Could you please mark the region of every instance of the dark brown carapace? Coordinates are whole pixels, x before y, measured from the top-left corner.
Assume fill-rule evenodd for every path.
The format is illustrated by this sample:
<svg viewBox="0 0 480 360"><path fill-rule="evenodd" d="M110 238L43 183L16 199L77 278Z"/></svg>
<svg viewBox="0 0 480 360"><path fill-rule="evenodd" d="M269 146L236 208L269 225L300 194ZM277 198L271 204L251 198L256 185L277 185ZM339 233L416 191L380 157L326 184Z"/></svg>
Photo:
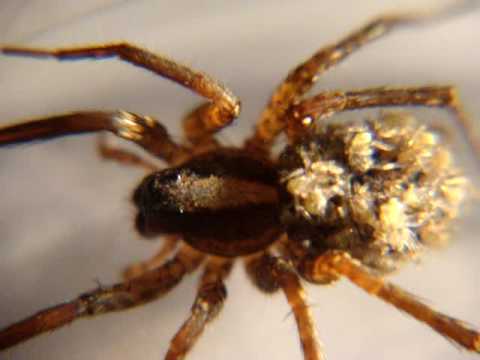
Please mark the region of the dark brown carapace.
<svg viewBox="0 0 480 360"><path fill-rule="evenodd" d="M383 280L382 276L396 269L404 262L418 257L424 250L445 240L451 221L456 217L468 183L453 163L450 153L437 134L406 113L384 113L372 120L360 122L325 122L338 112L375 107L408 106L438 107L450 111L461 126L475 153L480 153L478 144L467 119L462 113L454 87L446 86L397 88L383 87L351 91L326 91L309 98L304 97L319 75L336 65L358 49L398 27L422 23L432 16L386 16L377 18L338 42L321 49L291 72L276 90L258 122L254 134L240 148L229 148L218 143L214 135L233 121L240 113L239 101L228 89L206 75L127 43L49 50L5 46L0 50L6 55L71 59L94 59L115 57L158 74L194 91L208 100L188 114L183 122L186 138L185 144L175 144L161 124L152 118L124 111L102 111L76 112L34 120L0 128L0 144L5 145L86 132L107 131L137 144L170 166L162 170L135 154L110 146L100 137L99 150L102 157L130 165L141 166L153 172L142 180L132 196L137 212L135 224L139 234L149 238L166 235L160 252L145 262L128 267L121 282L89 291L68 302L43 310L0 331L0 350L4 350L39 334L56 329L77 319L127 309L153 300L165 294L181 281L184 276L202 266L203 274L190 315L170 343L165 359L181 359L187 354L206 326L220 311L227 295L224 283L235 261L241 258L254 285L266 293L283 290L294 314L305 359L324 359L300 279L319 284L330 283L342 277L412 316L467 350L480 353L480 334L463 323L434 310L403 290ZM271 147L281 133L287 134L288 146L276 157L271 154Z"/></svg>
<svg viewBox="0 0 480 360"><path fill-rule="evenodd" d="M153 173L145 178L135 192L134 201L139 210L136 221L138 231L143 235L174 234L182 234L183 240L199 251L224 257L233 257L252 254L265 249L277 239L282 232L279 216L279 194L277 173L272 164L235 149L220 149L193 157L181 166Z"/></svg>

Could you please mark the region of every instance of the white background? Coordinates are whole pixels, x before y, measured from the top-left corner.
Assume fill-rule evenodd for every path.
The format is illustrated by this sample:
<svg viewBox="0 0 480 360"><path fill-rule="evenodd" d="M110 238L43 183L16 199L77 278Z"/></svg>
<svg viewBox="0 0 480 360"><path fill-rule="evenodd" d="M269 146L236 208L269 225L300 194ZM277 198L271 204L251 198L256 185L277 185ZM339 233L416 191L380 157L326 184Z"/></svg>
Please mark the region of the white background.
<svg viewBox="0 0 480 360"><path fill-rule="evenodd" d="M0 6L0 42L44 46L80 44L126 39L170 56L210 74L226 83L243 100L243 112L236 124L220 136L225 143L238 144L250 129L274 86L285 76L287 71L318 48L339 38L377 14L390 10L424 9L436 1L317 1L175 1L59 1L49 0L25 1L3 0ZM97 159L92 135L33 145L5 148L0 151L0 327L95 287L95 278L106 284L117 281L124 265L153 255L160 242L141 241L132 226L134 211L128 198L144 172ZM154 116L167 125L178 139L180 116L200 100L194 94L149 73L115 61L62 63L1 57L0 62L0 124L28 117L82 109L123 109ZM321 79L316 89L345 89L384 85L457 84L468 113L480 117L480 48L479 44L480 10L434 26L400 31L364 49ZM331 287L309 287L310 299L321 338L329 359L473 359L477 356L463 353L428 328L343 281ZM1 359L161 359L170 339L185 318L194 297L195 277L190 277L166 298L135 310L77 322L53 334L41 336L4 353ZM301 359L294 321L282 295L267 297L254 290L246 280L241 266L237 266L228 284L229 298L219 319L206 332L188 359ZM480 327L480 280L478 206L473 195L456 227L452 246L425 258L420 265L409 265L390 279L443 311ZM474 163L460 137L452 137L467 173L478 184ZM437 120L456 134L454 127L440 111L421 111L419 117Z"/></svg>

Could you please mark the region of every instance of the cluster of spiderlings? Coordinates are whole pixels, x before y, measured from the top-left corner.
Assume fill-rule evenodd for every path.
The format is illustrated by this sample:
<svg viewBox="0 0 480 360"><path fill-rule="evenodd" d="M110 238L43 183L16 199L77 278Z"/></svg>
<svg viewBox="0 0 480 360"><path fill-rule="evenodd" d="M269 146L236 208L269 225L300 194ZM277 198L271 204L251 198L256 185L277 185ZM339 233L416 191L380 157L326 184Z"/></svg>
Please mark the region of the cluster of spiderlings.
<svg viewBox="0 0 480 360"><path fill-rule="evenodd" d="M305 243L320 249L344 249L370 267L384 271L395 270L399 261L416 255L426 246L442 244L448 236L449 222L457 216L458 208L466 192L467 181L452 163L451 154L441 142L441 138L425 126L420 124L410 115L403 113L384 113L378 119L357 123L334 123L320 125L299 143L287 148L280 157L282 182L290 198L283 212L287 228L295 229L299 223L311 230L301 233Z"/></svg>

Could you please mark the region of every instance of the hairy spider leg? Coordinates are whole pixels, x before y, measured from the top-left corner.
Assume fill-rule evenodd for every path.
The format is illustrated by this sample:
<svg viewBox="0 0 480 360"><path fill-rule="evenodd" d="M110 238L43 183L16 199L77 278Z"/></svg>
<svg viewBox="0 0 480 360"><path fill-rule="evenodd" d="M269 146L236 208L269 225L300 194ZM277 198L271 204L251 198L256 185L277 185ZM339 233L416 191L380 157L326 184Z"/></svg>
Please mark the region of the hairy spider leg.
<svg viewBox="0 0 480 360"><path fill-rule="evenodd" d="M222 129L215 126L215 123L209 120L209 116L211 104L207 102L197 106L184 117L182 123L184 134L189 143L195 145L194 148L196 149L201 146L218 146L218 144L214 137L214 133Z"/></svg>
<svg viewBox="0 0 480 360"><path fill-rule="evenodd" d="M318 120L324 120L337 113L344 111L355 110L376 107L405 106L415 106L444 108L451 112L459 125L463 135L467 138L474 154L480 159L480 142L474 131L473 125L469 119L464 113L458 97L457 89L452 86L424 86L422 87L411 87L399 88L381 87L349 91L326 91L298 103L291 107L288 116L287 133L291 142L294 142L304 134L306 130Z"/></svg>
<svg viewBox="0 0 480 360"><path fill-rule="evenodd" d="M262 113L257 123L255 133L246 142L247 148L258 149L268 152L277 137L285 128L287 124L286 114L291 106L300 101L302 96L312 88L318 77L367 44L384 36L394 29L404 26L419 25L427 22L441 19L459 11L466 11L474 3L461 1L449 7L426 13L380 16L336 43L322 48L303 63L292 70L285 79L276 89L271 97L267 106Z"/></svg>
<svg viewBox="0 0 480 360"><path fill-rule="evenodd" d="M190 152L187 148L173 142L164 126L152 118L118 110L119 111L94 111L76 112L35 119L29 121L0 128L0 145L6 145L58 137L68 135L101 131L109 131L122 138L136 143L152 154L163 159L170 164L179 162L190 156Z"/></svg>
<svg viewBox="0 0 480 360"><path fill-rule="evenodd" d="M54 330L80 318L94 316L116 311L120 311L152 301L165 294L178 284L185 276L198 268L204 259L204 255L186 246L179 250L175 256L160 267L131 280L115 284L111 286L102 286L97 289L84 293L73 300L41 311L27 318L0 330L0 350L6 349L45 332Z"/></svg>
<svg viewBox="0 0 480 360"><path fill-rule="evenodd" d="M176 360L183 359L186 354L190 351L203 332L207 324L217 317L222 308L227 296L227 292L224 281L231 272L233 261L214 257L207 260L204 272L201 279L196 298L191 309L191 313L189 317L175 335L171 341L170 346L165 358L167 360Z"/></svg>
<svg viewBox="0 0 480 360"><path fill-rule="evenodd" d="M0 49L5 54L10 55L36 57L42 58L51 57L61 60L96 59L102 59L115 57L132 64L146 69L175 82L212 101L202 111L204 115L195 117L193 123L202 122L192 127L198 130L189 135L193 138L197 136L202 137L206 134L214 133L227 126L240 114L240 101L230 90L208 75L190 68L164 56L156 54L126 42L94 45L82 47L74 47L51 49L32 48L12 46L6 46Z"/></svg>
<svg viewBox="0 0 480 360"><path fill-rule="evenodd" d="M452 340L467 350L480 353L480 333L468 327L465 323L434 310L430 307L420 301L413 295L371 273L368 269L359 262L351 258L348 253L340 251L330 251L322 255L315 257L306 257L301 260L299 264L299 271L306 280L313 282L318 282L323 283L326 277L336 277L343 276L349 279L353 283L367 292L380 298L386 302L407 313L418 320L427 324L434 330L447 338Z"/></svg>
<svg viewBox="0 0 480 360"><path fill-rule="evenodd" d="M285 260L266 253L265 254L248 258L245 264L247 273L256 287L264 293L272 293L281 288L285 295L294 315L305 360L324 360L325 358L315 327L314 321L306 298L306 294L298 276L293 269L291 265Z"/></svg>
<svg viewBox="0 0 480 360"><path fill-rule="evenodd" d="M100 59L116 57L131 64L144 68L188 88L211 101L200 105L184 119L183 124L186 137L193 145L201 142L216 146L216 143L212 135L228 125L240 114L240 102L230 90L211 77L201 72L192 69L164 56L158 55L136 46L128 43L113 43L87 46L52 49L47 49L7 46L0 48L1 52L7 55L37 57L37 58L52 57L59 60ZM134 155L120 149L110 149L105 145L100 145L100 154L105 158L113 159L126 164L135 164L149 168L150 164Z"/></svg>

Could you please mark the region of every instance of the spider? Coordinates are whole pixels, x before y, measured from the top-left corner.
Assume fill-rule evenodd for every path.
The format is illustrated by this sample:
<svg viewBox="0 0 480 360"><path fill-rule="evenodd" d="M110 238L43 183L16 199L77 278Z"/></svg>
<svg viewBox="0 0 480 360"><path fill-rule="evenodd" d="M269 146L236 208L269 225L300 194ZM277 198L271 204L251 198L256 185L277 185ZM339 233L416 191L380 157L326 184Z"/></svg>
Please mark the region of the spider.
<svg viewBox="0 0 480 360"><path fill-rule="evenodd" d="M257 123L254 133L241 148L225 147L214 136L239 116L240 102L231 91L207 75L128 43L122 43L54 50L11 47L0 48L3 54L65 60L116 58L144 68L192 90L208 100L187 115L183 121L187 144L176 144L162 125L153 118L124 111L82 111L33 120L0 128L0 145L6 145L87 132L108 131L140 146L170 166L160 171L155 164L127 150L111 147L100 137L99 150L101 157L152 171L137 187L132 197L137 210L135 227L144 238L165 235L164 245L153 258L126 268L122 282L88 291L72 300L41 311L0 331L0 349L4 350L42 333L53 330L79 319L127 309L155 300L172 289L187 275L201 268L203 272L190 314L170 343L165 359L181 359L190 351L208 323L218 315L227 296L225 282L236 260L241 259L253 284L264 293L283 291L294 315L305 359L322 359L324 352L317 338L302 282L329 284L343 277L369 293L407 313L467 350L480 352L480 334L459 321L436 311L398 287L383 280L383 276L395 271L405 262L419 257L424 250L445 240L451 221L455 218L467 188L466 180L450 159L450 153L434 130L420 124L413 116L403 113L385 113L372 120L354 123L325 122L339 112L375 107L418 106L445 108L455 116L476 154L479 148L468 120L463 114L454 88L450 86L433 86L398 88L385 87L350 91L326 91L312 97L304 97L319 76L345 59L358 49L399 27L421 23L428 19L424 16L397 15L378 17L336 43L321 49L291 72L275 91ZM271 155L271 148L282 133L287 136L288 146L277 156Z"/></svg>

